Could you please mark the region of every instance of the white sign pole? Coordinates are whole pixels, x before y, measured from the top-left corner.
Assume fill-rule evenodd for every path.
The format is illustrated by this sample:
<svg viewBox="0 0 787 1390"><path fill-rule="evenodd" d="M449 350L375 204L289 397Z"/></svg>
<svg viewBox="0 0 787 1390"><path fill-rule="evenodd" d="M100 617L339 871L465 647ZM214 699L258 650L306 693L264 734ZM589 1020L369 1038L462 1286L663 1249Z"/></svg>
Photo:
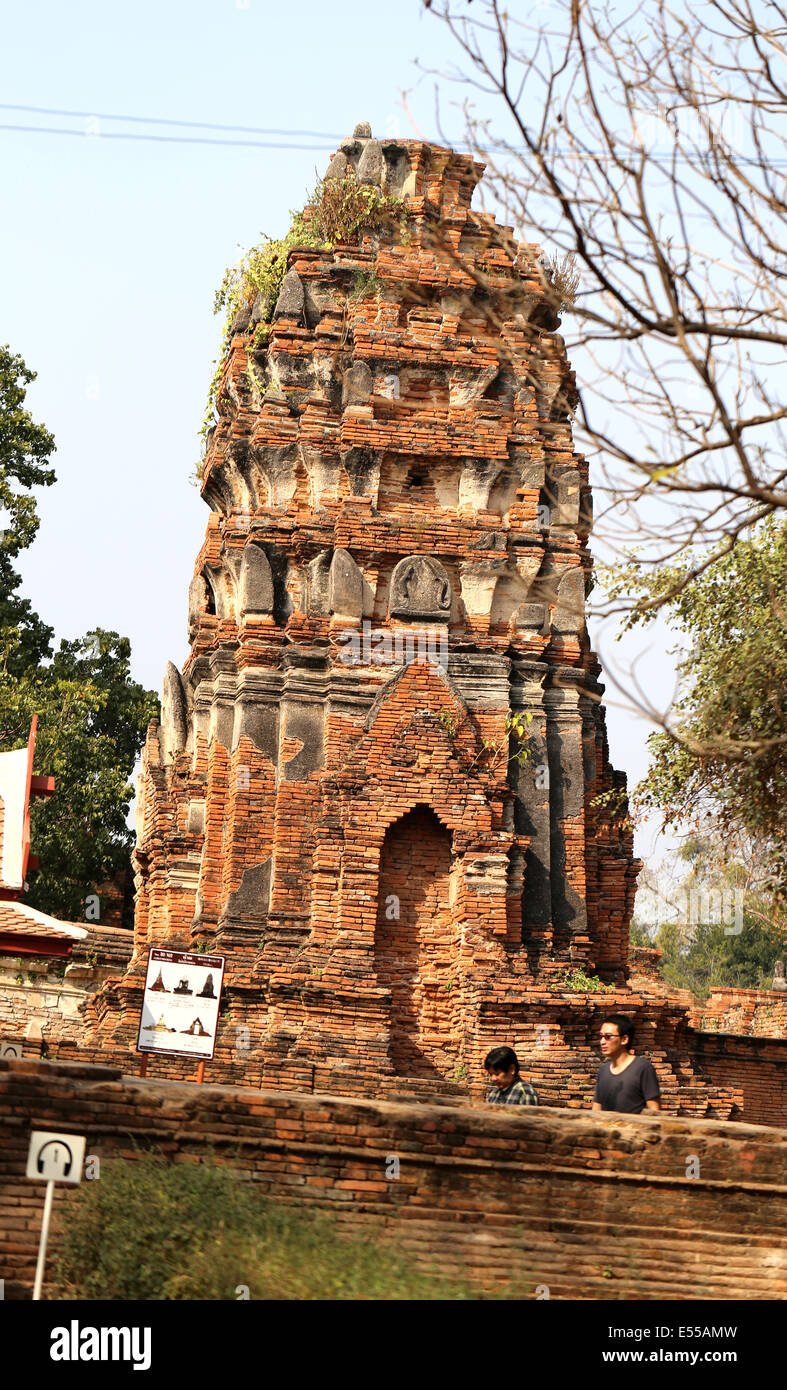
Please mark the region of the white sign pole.
<svg viewBox="0 0 787 1390"><path fill-rule="evenodd" d="M47 1181L47 1183L38 1256L33 1294L33 1301L40 1301L47 1247L55 1184L54 1180Z"/></svg>
<svg viewBox="0 0 787 1390"><path fill-rule="evenodd" d="M31 1131L27 1162L26 1177L39 1183L46 1182L46 1191L38 1256L32 1301L40 1301L53 1201L55 1182L61 1182L73 1185L81 1181L84 1164L86 1137L43 1131Z"/></svg>

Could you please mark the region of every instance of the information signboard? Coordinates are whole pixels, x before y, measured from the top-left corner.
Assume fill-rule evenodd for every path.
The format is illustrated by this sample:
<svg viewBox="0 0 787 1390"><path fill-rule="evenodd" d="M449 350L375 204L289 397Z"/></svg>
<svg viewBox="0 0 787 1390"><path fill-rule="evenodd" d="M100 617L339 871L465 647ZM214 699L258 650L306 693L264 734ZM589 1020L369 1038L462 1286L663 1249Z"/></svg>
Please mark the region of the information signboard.
<svg viewBox="0 0 787 1390"><path fill-rule="evenodd" d="M204 1060L213 1058L225 961L224 957L151 948L149 956L137 1047L140 1052L179 1056L189 1056Z"/></svg>

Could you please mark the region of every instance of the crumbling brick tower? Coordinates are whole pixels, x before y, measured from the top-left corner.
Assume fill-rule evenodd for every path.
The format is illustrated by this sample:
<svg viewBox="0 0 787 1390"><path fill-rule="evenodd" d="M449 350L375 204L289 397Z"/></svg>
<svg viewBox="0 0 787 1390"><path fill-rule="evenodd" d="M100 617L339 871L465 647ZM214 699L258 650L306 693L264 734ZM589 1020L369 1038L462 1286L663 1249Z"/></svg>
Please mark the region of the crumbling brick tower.
<svg viewBox="0 0 787 1390"><path fill-rule="evenodd" d="M475 1080L485 1049L534 1028L557 975L574 966L624 986L636 871L625 815L598 795L626 786L609 765L597 664L587 639L583 607L590 576L588 468L571 443L572 378L539 251L470 206L483 166L448 149L418 142L373 140L362 126L332 161L328 179L354 174L407 205L385 230L361 233L358 244L292 251L268 336L259 334L260 301L236 314L218 393L220 419L209 437L201 490L212 511L190 591L190 655L182 675L168 667L161 725L150 726L140 787L135 961L122 983L96 1000L99 1039L128 1042L133 1035L147 947L202 944L227 956L226 1010L213 1074L348 1093Z"/></svg>

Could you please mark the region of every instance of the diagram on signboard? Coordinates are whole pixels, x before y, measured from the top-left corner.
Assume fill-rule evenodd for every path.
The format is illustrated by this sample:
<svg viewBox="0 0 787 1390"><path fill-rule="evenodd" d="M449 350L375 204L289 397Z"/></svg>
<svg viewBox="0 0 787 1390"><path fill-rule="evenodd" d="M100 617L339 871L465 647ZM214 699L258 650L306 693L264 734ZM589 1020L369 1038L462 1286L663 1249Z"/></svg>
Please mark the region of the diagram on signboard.
<svg viewBox="0 0 787 1390"><path fill-rule="evenodd" d="M169 1027L163 1015L159 1019L157 1023L150 1025L143 1025L142 1031L160 1033L172 1033L178 1031L173 1027Z"/></svg>
<svg viewBox="0 0 787 1390"><path fill-rule="evenodd" d="M197 1036L205 1037L209 1036L208 1030L204 1029L199 1018L197 1018L191 1025L182 1031Z"/></svg>
<svg viewBox="0 0 787 1390"><path fill-rule="evenodd" d="M224 967L224 957L154 949L150 951L140 1022L137 1048L144 1052L159 1052L171 1055L187 1055L208 1059L213 1056Z"/></svg>

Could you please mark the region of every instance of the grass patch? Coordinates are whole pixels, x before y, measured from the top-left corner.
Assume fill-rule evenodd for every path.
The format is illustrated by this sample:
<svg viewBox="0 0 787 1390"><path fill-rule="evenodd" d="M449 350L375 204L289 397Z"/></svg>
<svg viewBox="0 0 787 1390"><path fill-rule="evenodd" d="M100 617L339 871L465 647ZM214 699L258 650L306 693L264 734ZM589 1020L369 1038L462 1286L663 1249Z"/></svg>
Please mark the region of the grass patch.
<svg viewBox="0 0 787 1390"><path fill-rule="evenodd" d="M86 1183L68 1198L67 1221L60 1222L53 1258L53 1282L56 1298L86 1300L236 1300L245 1296L257 1300L450 1300L484 1297L464 1283L422 1273L405 1254L368 1237L339 1237L335 1219L329 1214L282 1206L229 1169L208 1163L172 1163L147 1154L130 1160L116 1159L103 1162L100 1180Z"/></svg>

